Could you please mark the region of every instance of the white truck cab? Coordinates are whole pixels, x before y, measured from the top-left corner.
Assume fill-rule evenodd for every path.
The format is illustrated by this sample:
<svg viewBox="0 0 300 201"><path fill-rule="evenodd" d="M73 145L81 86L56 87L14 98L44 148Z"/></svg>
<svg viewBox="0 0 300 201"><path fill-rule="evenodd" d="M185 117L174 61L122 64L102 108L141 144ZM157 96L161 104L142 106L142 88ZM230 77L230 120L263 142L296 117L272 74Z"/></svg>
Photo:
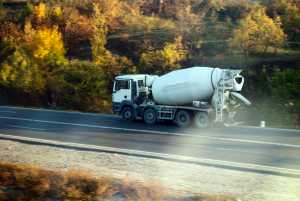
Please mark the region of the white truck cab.
<svg viewBox="0 0 300 201"><path fill-rule="evenodd" d="M113 112L116 113L122 114L123 118L127 119L131 119L134 118L134 111L129 108L133 108L137 105L141 104L143 101L143 97L145 97L150 94L149 88L152 84L155 79L159 77L155 75L139 74L137 75L127 75L117 76L114 81L112 98L113 106Z"/></svg>

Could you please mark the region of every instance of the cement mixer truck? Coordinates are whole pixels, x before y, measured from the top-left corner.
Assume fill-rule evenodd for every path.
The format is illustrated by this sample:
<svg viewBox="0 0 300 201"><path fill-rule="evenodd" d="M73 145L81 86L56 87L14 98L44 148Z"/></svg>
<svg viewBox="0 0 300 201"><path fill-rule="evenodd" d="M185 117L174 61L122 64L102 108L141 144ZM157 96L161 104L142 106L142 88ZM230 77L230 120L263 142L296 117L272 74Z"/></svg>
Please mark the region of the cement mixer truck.
<svg viewBox="0 0 300 201"><path fill-rule="evenodd" d="M192 124L200 128L206 128L212 123L223 122L225 118L232 117L235 112L231 110L242 102L247 105L251 104L248 100L239 93L242 89L244 82L244 77L240 74L242 70L236 70L205 67L192 67L173 71L162 76L144 74L126 75L117 76L114 81L112 99L113 103L113 112L120 115L126 120L132 120L141 119L148 124L153 124L159 121L173 121L180 127L186 127Z"/></svg>

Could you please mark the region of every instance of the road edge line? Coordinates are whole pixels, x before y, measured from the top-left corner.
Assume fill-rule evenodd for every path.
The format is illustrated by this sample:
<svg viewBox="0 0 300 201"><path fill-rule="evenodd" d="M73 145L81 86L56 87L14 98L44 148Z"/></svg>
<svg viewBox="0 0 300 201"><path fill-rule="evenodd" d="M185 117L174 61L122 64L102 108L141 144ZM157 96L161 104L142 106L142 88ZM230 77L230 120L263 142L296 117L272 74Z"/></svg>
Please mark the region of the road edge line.
<svg viewBox="0 0 300 201"><path fill-rule="evenodd" d="M97 116L115 117L119 117L116 115L112 114L100 113L84 112L73 110L65 110L55 109L51 109L36 107L24 107L18 106L4 105L0 105L0 110L1 108L12 109L26 110L37 111L41 111L50 112L59 113L76 114L82 115Z"/></svg>

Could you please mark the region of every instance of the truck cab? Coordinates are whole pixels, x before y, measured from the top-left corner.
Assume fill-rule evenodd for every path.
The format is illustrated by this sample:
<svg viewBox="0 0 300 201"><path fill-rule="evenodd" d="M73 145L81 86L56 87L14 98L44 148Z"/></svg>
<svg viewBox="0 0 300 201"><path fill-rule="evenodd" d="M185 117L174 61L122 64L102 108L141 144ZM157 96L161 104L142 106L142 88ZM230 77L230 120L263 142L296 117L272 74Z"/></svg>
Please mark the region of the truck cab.
<svg viewBox="0 0 300 201"><path fill-rule="evenodd" d="M153 82L158 76L153 75L141 74L136 75L127 75L117 76L114 81L113 87L112 100L113 108L113 112L117 114L121 114L124 119L132 120L137 117L136 110L137 106L143 103L146 98L150 92L150 88Z"/></svg>

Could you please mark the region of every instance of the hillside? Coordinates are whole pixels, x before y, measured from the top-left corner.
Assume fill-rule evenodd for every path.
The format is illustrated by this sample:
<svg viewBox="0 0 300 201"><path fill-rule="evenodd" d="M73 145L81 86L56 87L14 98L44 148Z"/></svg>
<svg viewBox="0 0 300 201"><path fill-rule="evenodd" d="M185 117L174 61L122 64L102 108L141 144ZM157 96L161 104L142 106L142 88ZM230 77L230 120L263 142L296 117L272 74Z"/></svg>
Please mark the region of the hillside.
<svg viewBox="0 0 300 201"><path fill-rule="evenodd" d="M111 87L114 76L129 73L149 73L162 74L175 69L193 66L208 66L244 69L246 78L245 95L251 99L255 106L247 109L239 119L255 125L259 120L266 119L274 126L295 127L300 124L300 83L299 61L300 55L300 4L294 0L269 0L259 1L237 0L224 1L218 0L147 0L52 0L50 1L28 1L17 6L13 4L7 5L7 0L0 3L0 104L10 104L53 107L87 111L110 112L110 102Z"/></svg>

